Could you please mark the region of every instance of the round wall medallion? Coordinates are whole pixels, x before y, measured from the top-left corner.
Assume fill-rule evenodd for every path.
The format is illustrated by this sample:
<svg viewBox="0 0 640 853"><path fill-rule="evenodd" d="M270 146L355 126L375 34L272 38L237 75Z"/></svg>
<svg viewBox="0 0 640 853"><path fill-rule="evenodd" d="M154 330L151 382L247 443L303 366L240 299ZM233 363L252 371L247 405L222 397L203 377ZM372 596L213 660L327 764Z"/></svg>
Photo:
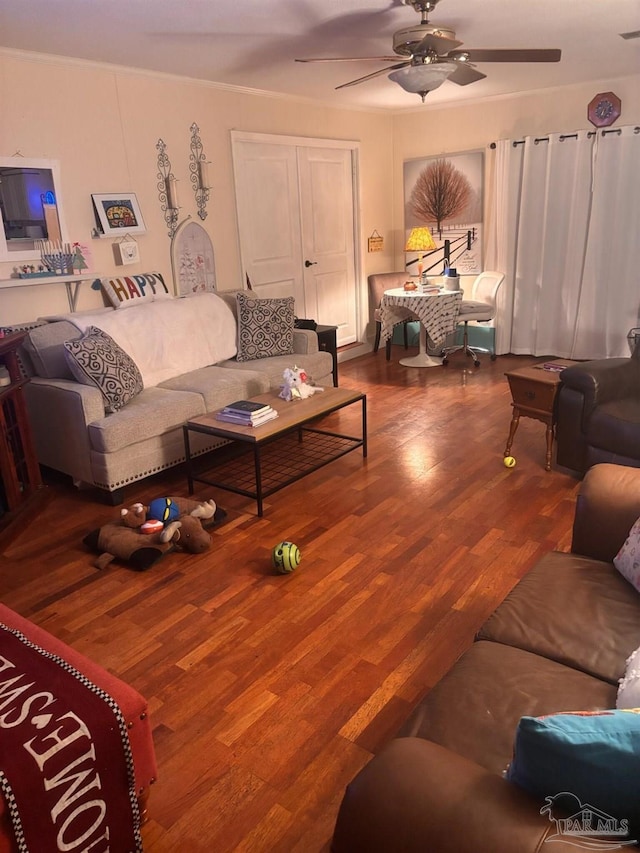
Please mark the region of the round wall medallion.
<svg viewBox="0 0 640 853"><path fill-rule="evenodd" d="M598 93L591 101L588 106L588 119L595 127L605 127L614 123L621 116L621 100L612 92Z"/></svg>

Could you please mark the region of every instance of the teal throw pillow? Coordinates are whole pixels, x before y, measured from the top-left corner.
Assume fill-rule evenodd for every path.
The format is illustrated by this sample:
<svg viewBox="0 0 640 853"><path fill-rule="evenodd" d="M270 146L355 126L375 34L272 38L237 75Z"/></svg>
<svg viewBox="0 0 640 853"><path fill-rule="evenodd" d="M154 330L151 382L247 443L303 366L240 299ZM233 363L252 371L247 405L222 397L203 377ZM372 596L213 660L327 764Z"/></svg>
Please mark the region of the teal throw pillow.
<svg viewBox="0 0 640 853"><path fill-rule="evenodd" d="M505 777L525 789L542 801L549 800L559 794L566 793L578 799L583 806L598 810L619 821L628 821L632 831L637 832L640 819L640 709L557 713L549 716L521 718L517 728L513 758Z"/></svg>

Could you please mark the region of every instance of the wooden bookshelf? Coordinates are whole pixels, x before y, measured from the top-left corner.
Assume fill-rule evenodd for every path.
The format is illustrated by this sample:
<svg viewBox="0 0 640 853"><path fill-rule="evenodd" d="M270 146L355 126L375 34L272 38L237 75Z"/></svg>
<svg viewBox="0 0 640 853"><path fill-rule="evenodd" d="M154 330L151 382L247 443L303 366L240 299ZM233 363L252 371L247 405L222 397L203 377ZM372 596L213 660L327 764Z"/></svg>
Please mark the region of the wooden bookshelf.
<svg viewBox="0 0 640 853"><path fill-rule="evenodd" d="M0 387L0 543L4 543L32 519L34 510L45 498L46 490L43 486L39 466L35 452L23 391L24 386L28 380L22 377L18 362L17 351L27 333L19 332L0 338L0 362L7 367L10 383Z"/></svg>

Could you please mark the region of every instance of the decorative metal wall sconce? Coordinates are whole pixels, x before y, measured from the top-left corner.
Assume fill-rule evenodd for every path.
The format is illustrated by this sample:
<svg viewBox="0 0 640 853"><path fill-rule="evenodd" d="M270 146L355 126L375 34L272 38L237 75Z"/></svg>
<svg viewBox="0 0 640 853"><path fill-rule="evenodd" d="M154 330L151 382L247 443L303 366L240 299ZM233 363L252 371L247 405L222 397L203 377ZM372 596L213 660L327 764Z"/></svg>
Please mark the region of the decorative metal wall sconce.
<svg viewBox="0 0 640 853"><path fill-rule="evenodd" d="M157 187L162 210L168 230L168 234L172 239L177 228L179 212L179 207L177 189L177 181L171 170L171 164L166 151L166 144L160 138L155 146L158 151L157 167L158 171L157 176L158 182Z"/></svg>
<svg viewBox="0 0 640 853"><path fill-rule="evenodd" d="M198 209L198 215L203 221L207 216L206 206L210 195L210 190L208 168L209 164L203 152L203 148L199 133L199 127L195 122L191 125L190 162L189 168L191 181L194 190L196 202Z"/></svg>

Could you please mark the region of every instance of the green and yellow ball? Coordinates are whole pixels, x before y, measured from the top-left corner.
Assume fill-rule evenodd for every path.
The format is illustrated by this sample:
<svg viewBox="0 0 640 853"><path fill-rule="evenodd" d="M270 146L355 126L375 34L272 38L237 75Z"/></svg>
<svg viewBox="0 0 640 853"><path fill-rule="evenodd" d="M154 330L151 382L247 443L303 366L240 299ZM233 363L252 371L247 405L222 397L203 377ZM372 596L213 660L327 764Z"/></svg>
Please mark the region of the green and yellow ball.
<svg viewBox="0 0 640 853"><path fill-rule="evenodd" d="M293 572L302 560L298 546L291 542L287 541L283 541L274 546L272 553L272 564L276 571L281 574L285 574Z"/></svg>

